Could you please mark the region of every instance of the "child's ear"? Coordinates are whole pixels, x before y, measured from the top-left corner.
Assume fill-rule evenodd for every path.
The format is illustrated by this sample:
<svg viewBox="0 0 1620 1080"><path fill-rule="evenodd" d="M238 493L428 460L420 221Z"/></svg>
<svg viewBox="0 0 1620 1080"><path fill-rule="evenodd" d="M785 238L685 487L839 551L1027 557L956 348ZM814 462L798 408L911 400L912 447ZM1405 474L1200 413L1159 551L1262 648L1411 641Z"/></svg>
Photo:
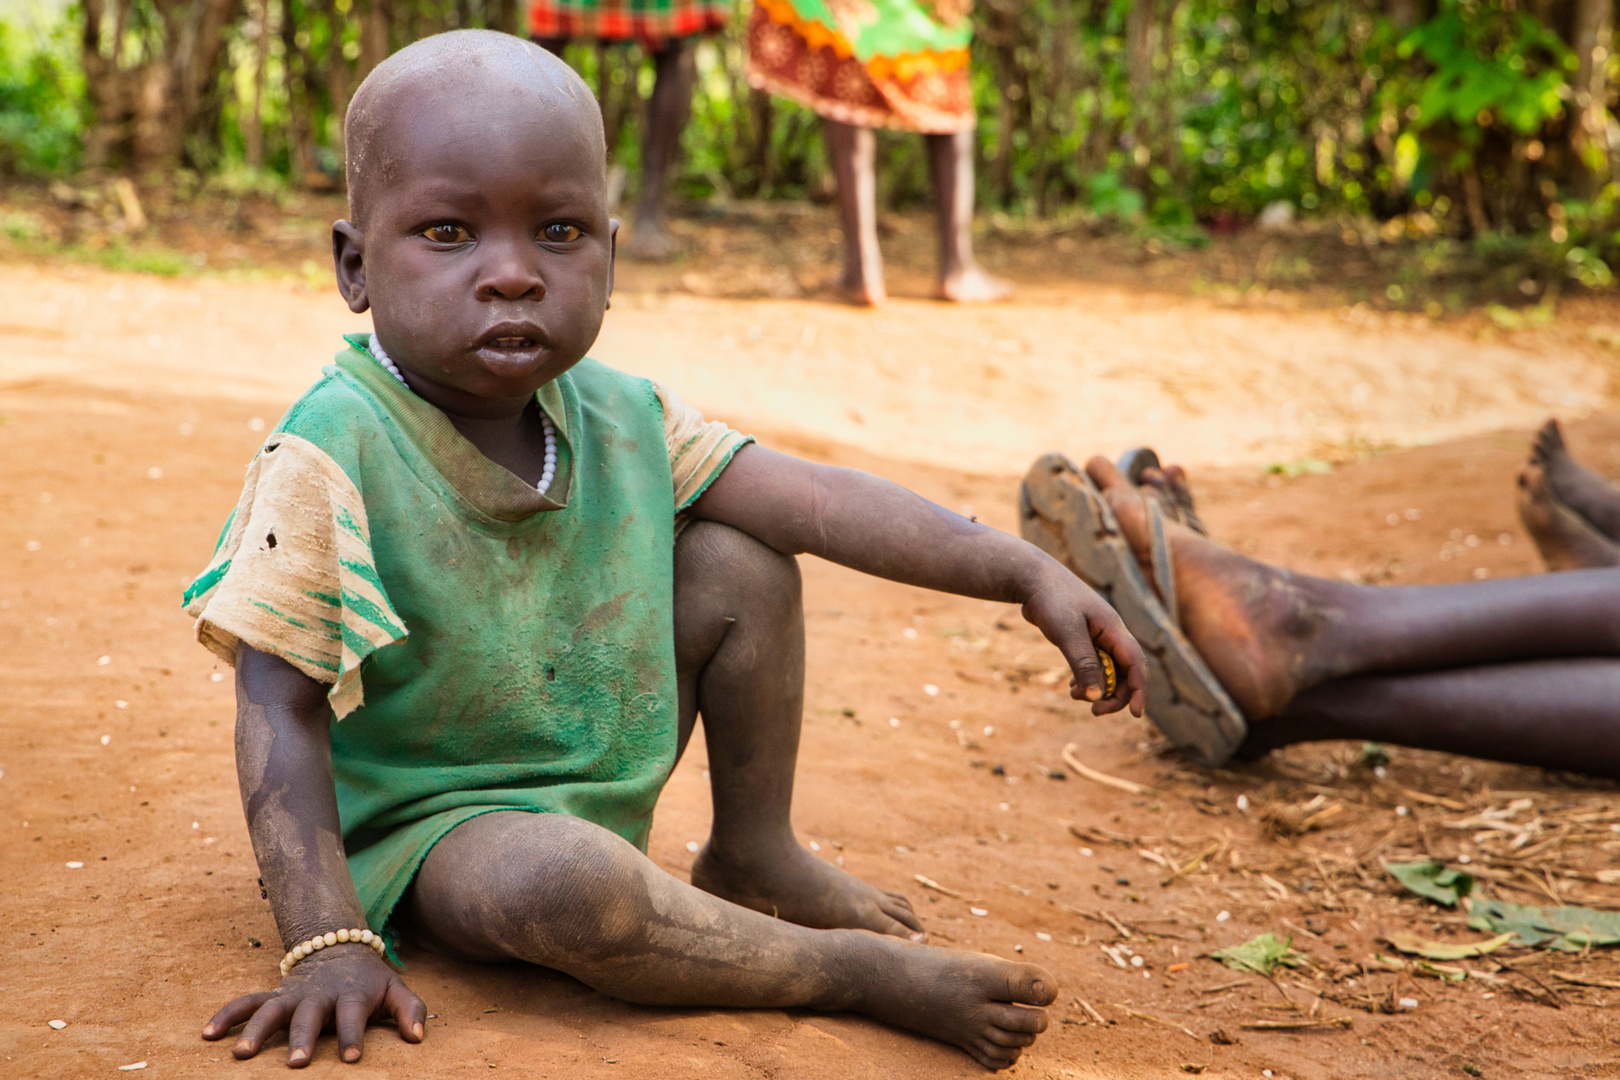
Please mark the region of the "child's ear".
<svg viewBox="0 0 1620 1080"><path fill-rule="evenodd" d="M610 234L610 245L607 290L607 301L605 307L610 309L613 290L616 254L616 237L620 227L620 222L615 218L610 218L609 228Z"/></svg>
<svg viewBox="0 0 1620 1080"><path fill-rule="evenodd" d="M357 314L365 312L369 307L363 257L364 235L356 225L346 220L335 221L332 232L333 252L336 278L339 288L352 312Z"/></svg>

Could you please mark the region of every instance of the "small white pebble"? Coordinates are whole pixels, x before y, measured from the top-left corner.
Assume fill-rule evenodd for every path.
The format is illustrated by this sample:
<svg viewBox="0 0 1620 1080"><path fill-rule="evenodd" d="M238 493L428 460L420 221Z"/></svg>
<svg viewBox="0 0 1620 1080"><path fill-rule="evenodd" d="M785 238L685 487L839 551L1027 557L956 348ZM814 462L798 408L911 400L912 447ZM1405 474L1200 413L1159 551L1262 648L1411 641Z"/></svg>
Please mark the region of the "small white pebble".
<svg viewBox="0 0 1620 1080"><path fill-rule="evenodd" d="M934 684L925 684L923 690L926 695L931 697L938 696L939 692L939 687Z"/></svg>
<svg viewBox="0 0 1620 1080"><path fill-rule="evenodd" d="M1262 1076L1269 1078L1274 1075L1273 1070L1269 1069L1264 1069L1266 1070L1262 1070Z"/></svg>
<svg viewBox="0 0 1620 1080"><path fill-rule="evenodd" d="M214 672L210 674L210 681L216 683L223 682L225 677L223 673L219 672Z"/></svg>
<svg viewBox="0 0 1620 1080"><path fill-rule="evenodd" d="M1487 580L1490 576L1490 571L1488 567L1476 567L1472 573L1472 577L1476 580Z"/></svg>
<svg viewBox="0 0 1620 1080"><path fill-rule="evenodd" d="M1421 509L1409 508L1404 511L1404 517L1409 521L1416 521L1421 520L1423 513Z"/></svg>
<svg viewBox="0 0 1620 1080"><path fill-rule="evenodd" d="M1241 812L1247 812L1250 806L1250 802L1246 794L1239 794L1236 800L1236 807Z"/></svg>
<svg viewBox="0 0 1620 1080"><path fill-rule="evenodd" d="M194 820L191 826L192 829L195 830L200 828L200 822Z"/></svg>
<svg viewBox="0 0 1620 1080"><path fill-rule="evenodd" d="M1022 944L1016 944L1014 947L1015 954L1016 953L1022 954L1024 950Z"/></svg>
<svg viewBox="0 0 1620 1080"><path fill-rule="evenodd" d="M948 725L951 730L960 730L961 726L961 721L958 719L952 719Z"/></svg>
<svg viewBox="0 0 1620 1080"><path fill-rule="evenodd" d="M687 851L690 853L697 853L700 849L699 843L695 841L688 841L685 846Z"/></svg>
<svg viewBox="0 0 1620 1080"><path fill-rule="evenodd" d="M1383 765L1379 765L1374 768L1374 773L1375 777L1381 780L1387 778L1388 772L1387 768Z"/></svg>
<svg viewBox="0 0 1620 1080"><path fill-rule="evenodd" d="M1006 802L998 803L998 809L1002 811L1010 811L1010 804Z"/></svg>
<svg viewBox="0 0 1620 1080"><path fill-rule="evenodd" d="M970 913L976 916L987 916L989 913L987 909L975 907L970 907L969 909Z"/></svg>
<svg viewBox="0 0 1620 1080"><path fill-rule="evenodd" d="M111 656L104 655L97 658L97 666L108 666L111 662Z"/></svg>
<svg viewBox="0 0 1620 1080"><path fill-rule="evenodd" d="M1216 922L1225 922L1229 920L1231 916L1229 911L1223 910L1216 915Z"/></svg>
<svg viewBox="0 0 1620 1080"><path fill-rule="evenodd" d="M983 729L983 735L987 737L995 735L995 728L987 724Z"/></svg>
<svg viewBox="0 0 1620 1080"><path fill-rule="evenodd" d="M1482 999L1487 1000L1493 999L1495 995L1494 992L1487 992L1482 995Z"/></svg>
<svg viewBox="0 0 1620 1080"><path fill-rule="evenodd" d="M843 855L838 855L835 860L835 865L839 867L843 867L845 862Z"/></svg>
<svg viewBox="0 0 1620 1080"><path fill-rule="evenodd" d="M103 746L109 746L111 741L111 736L103 734L100 738L100 744Z"/></svg>
<svg viewBox="0 0 1620 1080"><path fill-rule="evenodd" d="M127 701L119 699L121 700L115 700L115 706L119 709L128 709L129 705Z"/></svg>
<svg viewBox="0 0 1620 1080"><path fill-rule="evenodd" d="M36 552L41 550L41 543L35 540L30 540L25 543L25 549L30 552Z"/></svg>
<svg viewBox="0 0 1620 1080"><path fill-rule="evenodd" d="M1391 513L1386 516L1386 521L1389 526L1397 526L1400 521L1400 516L1395 513Z"/></svg>
<svg viewBox="0 0 1620 1080"><path fill-rule="evenodd" d="M809 848L814 852L819 852L821 848L818 842L813 840L809 842Z"/></svg>
<svg viewBox="0 0 1620 1080"><path fill-rule="evenodd" d="M48 1021L48 1026L54 1030L62 1030L67 1026L66 1022L58 1019L55 1019Z"/></svg>
<svg viewBox="0 0 1620 1080"><path fill-rule="evenodd" d="M902 635L905 639L912 640L916 640L919 635L917 629L910 627L902 629Z"/></svg>
<svg viewBox="0 0 1620 1080"><path fill-rule="evenodd" d="M1145 959L1139 955L1135 955L1131 957L1131 965L1137 968L1141 968L1145 966Z"/></svg>
<svg viewBox="0 0 1620 1080"><path fill-rule="evenodd" d="M1513 537L1511 533L1499 533L1497 540L1500 546L1511 546L1513 542Z"/></svg>
<svg viewBox="0 0 1620 1080"><path fill-rule="evenodd" d="M1418 1000L1414 998L1404 997L1399 999L1398 1003L1399 1007L1406 1009L1416 1009L1419 1004Z"/></svg>
<svg viewBox="0 0 1620 1080"><path fill-rule="evenodd" d="M70 861L65 864L66 868L76 870L84 867L84 863L80 861Z"/></svg>
<svg viewBox="0 0 1620 1080"><path fill-rule="evenodd" d="M1407 806L1399 805L1395 809L1396 815L1402 817L1407 816L1410 812Z"/></svg>
<svg viewBox="0 0 1620 1080"><path fill-rule="evenodd" d="M1464 854L1458 856L1459 863L1466 865L1471 863L1472 859L1470 855Z"/></svg>
<svg viewBox="0 0 1620 1080"><path fill-rule="evenodd" d="M911 849L904 845L895 845L893 850L897 853L902 855L910 853Z"/></svg>
<svg viewBox="0 0 1620 1080"><path fill-rule="evenodd" d="M1080 854L1085 857L1093 857L1095 854L1094 850L1088 847L1082 847L1078 849Z"/></svg>
<svg viewBox="0 0 1620 1080"><path fill-rule="evenodd" d="M163 475L163 470L158 467L152 467L147 470L147 474L148 478L154 480L161 479Z"/></svg>
<svg viewBox="0 0 1620 1080"><path fill-rule="evenodd" d="M142 1070L147 1067L147 1062L143 1060L139 1062L118 1066L119 1071L133 1071Z"/></svg>
<svg viewBox="0 0 1620 1080"><path fill-rule="evenodd" d="M902 725L898 718L892 717L888 721L891 728L898 728Z"/></svg>
<svg viewBox="0 0 1620 1080"><path fill-rule="evenodd" d="M133 793L137 790L135 786L131 785L129 789L131 793Z"/></svg>
<svg viewBox="0 0 1620 1080"><path fill-rule="evenodd" d="M265 422L262 418L255 416L250 419L247 423L249 430L256 432L264 430L265 426Z"/></svg>
<svg viewBox="0 0 1620 1080"><path fill-rule="evenodd" d="M1053 939L1051 934L1044 932L1037 932L1036 935L1037 939L1041 941L1048 942L1052 941Z"/></svg>

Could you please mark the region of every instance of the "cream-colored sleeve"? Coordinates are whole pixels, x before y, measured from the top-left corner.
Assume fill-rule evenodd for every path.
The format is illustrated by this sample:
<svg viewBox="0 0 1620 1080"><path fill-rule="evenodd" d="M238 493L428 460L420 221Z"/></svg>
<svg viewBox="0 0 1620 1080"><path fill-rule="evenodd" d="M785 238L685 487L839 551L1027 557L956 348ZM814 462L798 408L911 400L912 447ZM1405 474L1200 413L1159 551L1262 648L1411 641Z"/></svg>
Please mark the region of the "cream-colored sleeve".
<svg viewBox="0 0 1620 1080"><path fill-rule="evenodd" d="M742 446L754 441L753 436L740 433L719 421L706 421L700 412L685 403L672 391L655 381L654 386L663 408L666 443L672 469L676 513L684 512L722 471Z"/></svg>
<svg viewBox="0 0 1620 1080"><path fill-rule="evenodd" d="M281 432L271 438L250 465L241 499L210 564L185 595L185 610L195 618L198 641L233 666L240 643L280 657L310 677L330 685L329 698L339 720L364 702L360 663L378 649L407 635L405 624L392 607L374 566L364 505L354 483L320 448L297 436Z"/></svg>

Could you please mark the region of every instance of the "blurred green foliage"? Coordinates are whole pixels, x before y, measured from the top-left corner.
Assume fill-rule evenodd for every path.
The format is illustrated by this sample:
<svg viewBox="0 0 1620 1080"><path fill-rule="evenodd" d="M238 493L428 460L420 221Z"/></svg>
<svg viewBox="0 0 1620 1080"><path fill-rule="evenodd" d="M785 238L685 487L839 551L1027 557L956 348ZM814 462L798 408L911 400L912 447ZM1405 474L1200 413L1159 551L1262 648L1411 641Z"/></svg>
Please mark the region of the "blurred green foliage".
<svg viewBox="0 0 1620 1080"><path fill-rule="evenodd" d="M84 113L85 85L78 61L73 25L67 20L35 11L30 18L0 18L0 175L48 175L70 172L77 166Z"/></svg>
<svg viewBox="0 0 1620 1080"><path fill-rule="evenodd" d="M1178 245L1252 220L1278 202L1302 216L1337 220L1350 232L1380 241L1467 239L1474 255L1594 287L1609 284L1620 253L1614 177L1620 130L1611 113L1620 65L1604 5L1562 0L979 0L973 15L981 205L1015 217L1079 217L1148 230ZM509 0L233 0L216 78L201 98L175 164L203 174L310 185L341 182L340 112L370 63L418 36L459 25L519 25L522 7ZM830 198L832 191L817 117L797 105L750 91L744 79L746 0L726 32L699 43L697 92L675 193L690 199ZM117 137L88 104L99 99L75 59L83 10L69 6L42 30L0 22L0 172L71 173L85 144L101 148L93 166L118 169ZM653 82L650 62L637 47L578 43L566 55L601 96L611 153L635 193L641 106ZM880 136L880 197L893 207L923 204L932 198L921 138L887 131ZM161 53L157 0L97 0L127 9L126 41L100 43L104 65Z"/></svg>

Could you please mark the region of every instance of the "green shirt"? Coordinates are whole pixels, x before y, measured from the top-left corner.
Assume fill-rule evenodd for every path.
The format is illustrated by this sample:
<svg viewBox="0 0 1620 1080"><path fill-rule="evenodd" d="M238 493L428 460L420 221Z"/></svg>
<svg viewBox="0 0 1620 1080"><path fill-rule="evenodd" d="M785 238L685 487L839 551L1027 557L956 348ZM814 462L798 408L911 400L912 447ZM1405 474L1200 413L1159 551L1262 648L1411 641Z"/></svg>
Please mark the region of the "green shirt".
<svg viewBox="0 0 1620 1080"><path fill-rule="evenodd" d="M366 336L356 336L323 378L293 406L252 462L243 494L210 565L185 594L201 641L232 662L239 642L279 656L331 687L333 776L350 867L372 928L382 927L432 845L459 822L506 808L564 813L593 821L645 849L656 799L675 761L677 721L672 602L675 520L747 439L721 425L694 423L662 388L587 360L540 390L537 400L558 431L558 471L548 497L484 456L436 409L401 385L365 351Z"/></svg>

